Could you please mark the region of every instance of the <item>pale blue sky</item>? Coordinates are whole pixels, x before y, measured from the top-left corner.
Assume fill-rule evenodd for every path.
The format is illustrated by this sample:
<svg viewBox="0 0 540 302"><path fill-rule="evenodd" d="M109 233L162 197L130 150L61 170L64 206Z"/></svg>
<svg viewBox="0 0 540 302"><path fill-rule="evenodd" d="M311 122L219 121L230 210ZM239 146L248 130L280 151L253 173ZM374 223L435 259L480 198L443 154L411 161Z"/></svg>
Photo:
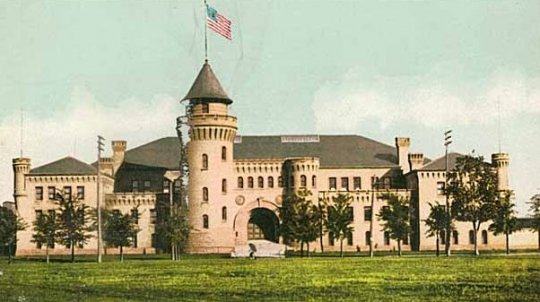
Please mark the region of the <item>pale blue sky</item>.
<svg viewBox="0 0 540 302"><path fill-rule="evenodd" d="M447 127L454 129L453 151L468 153L473 149L487 157L498 150L498 105L501 113L501 146L511 157L511 180L522 214L528 198L539 191L540 105L540 1L394 1L238 0L224 1L210 0L209 4L233 21L233 42L209 32L210 63L233 100L233 113L239 117L239 134L323 133L363 135L392 145L394 136L411 136L413 149L433 158L443 155L442 134ZM174 135L174 117L184 112L178 101L186 93L204 60L204 9L202 0L149 1L0 1L0 102L0 172L0 200L11 200L12 181L10 160L19 154L19 123L21 106L25 112L24 150L36 166L71 154L87 161L93 161L95 136L99 133L110 139L126 139L131 147L164 136Z"/></svg>

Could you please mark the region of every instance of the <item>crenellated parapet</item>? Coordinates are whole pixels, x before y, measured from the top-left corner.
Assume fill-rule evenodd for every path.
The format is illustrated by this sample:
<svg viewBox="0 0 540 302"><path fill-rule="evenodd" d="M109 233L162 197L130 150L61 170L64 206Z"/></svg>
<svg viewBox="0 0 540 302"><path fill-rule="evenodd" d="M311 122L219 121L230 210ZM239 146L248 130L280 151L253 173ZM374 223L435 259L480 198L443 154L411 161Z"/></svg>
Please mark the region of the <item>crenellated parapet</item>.
<svg viewBox="0 0 540 302"><path fill-rule="evenodd" d="M112 207L112 208L116 207L127 206L134 207L140 205L146 205L155 206L157 198L154 193L149 193L143 192L139 193L127 192L125 193L121 193L107 194L105 197L105 203L107 207Z"/></svg>

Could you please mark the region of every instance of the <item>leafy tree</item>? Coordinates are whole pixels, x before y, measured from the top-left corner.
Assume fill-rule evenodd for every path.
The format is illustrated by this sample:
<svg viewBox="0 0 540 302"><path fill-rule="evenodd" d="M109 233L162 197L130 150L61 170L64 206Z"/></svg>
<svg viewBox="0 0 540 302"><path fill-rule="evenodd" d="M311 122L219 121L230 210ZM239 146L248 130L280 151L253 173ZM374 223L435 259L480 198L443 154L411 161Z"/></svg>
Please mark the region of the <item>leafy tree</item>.
<svg viewBox="0 0 540 302"><path fill-rule="evenodd" d="M8 252L8 264L12 263L11 262L12 247L14 246L17 240L16 236L17 232L26 229L26 225L23 220L19 217L9 208L0 206L0 245L7 246Z"/></svg>
<svg viewBox="0 0 540 302"><path fill-rule="evenodd" d="M336 196L332 196L332 204L328 208L328 213L326 221L326 227L329 232L336 238L340 241L340 256L343 257L343 240L352 234L354 228L351 226L353 218L352 215L352 209L350 206L353 198L349 195L340 194Z"/></svg>
<svg viewBox="0 0 540 302"><path fill-rule="evenodd" d="M286 243L293 242L299 242L301 245L301 255L303 258L303 249L305 243L307 245L308 255L309 256L311 242L317 239L320 233L320 227L322 223L322 212L318 206L312 203L311 199L309 199L311 192L305 189L303 189L294 194L288 195L284 198L283 205L280 209L280 216L282 223L280 227L280 231Z"/></svg>
<svg viewBox="0 0 540 302"><path fill-rule="evenodd" d="M59 214L57 216L57 229L56 238L57 242L65 246L70 247L71 251L71 261L74 262L75 252L75 245L83 246L92 236L88 233L94 230L93 226L90 222L90 208L79 200L74 196L68 196L59 192L56 196Z"/></svg>
<svg viewBox="0 0 540 302"><path fill-rule="evenodd" d="M57 229L57 223L56 216L53 212L48 214L44 214L38 215L33 223L33 228L34 232L32 236L33 237L32 242L42 245L46 245L46 263L49 263L49 248L54 247Z"/></svg>
<svg viewBox="0 0 540 302"><path fill-rule="evenodd" d="M398 244L398 255L402 256L401 244L404 239L405 241L411 232L409 212L409 200L392 193L385 193L381 195L381 199L387 201L387 206L381 208L380 212L377 215L379 219L383 221L382 226L384 231L388 232L391 238L396 240Z"/></svg>
<svg viewBox="0 0 540 302"><path fill-rule="evenodd" d="M500 197L496 205L495 212L495 216L493 217L493 221L489 228L495 235L504 234L506 241L506 254L509 255L509 235L518 230L519 229L518 224L517 218L515 216L515 212L514 207L515 205L512 201L513 192L510 190L508 190Z"/></svg>
<svg viewBox="0 0 540 302"><path fill-rule="evenodd" d="M497 176L495 170L488 164L484 162L483 157L468 155L457 159L456 169L449 174L447 192L452 199L452 213L458 221L471 222L473 226L475 255L479 255L477 240L477 234L481 224L494 218L498 191L497 186Z"/></svg>
<svg viewBox="0 0 540 302"><path fill-rule="evenodd" d="M138 225L135 223L139 218L137 213L135 218L130 214L123 214L116 210L117 211L105 211L104 220L104 240L108 245L119 248L120 254L120 262L123 262L124 257L123 248L126 247L132 246L134 238L137 234L139 230Z"/></svg>
<svg viewBox="0 0 540 302"><path fill-rule="evenodd" d="M425 221L425 223L428 228L425 234L429 237L436 236L436 255L439 256L440 252L440 244L439 246L441 235L446 231L447 223L447 214L445 206L440 204L438 202L434 204L429 203L430 209L430 213L428 217ZM453 226L450 227L453 229Z"/></svg>
<svg viewBox="0 0 540 302"><path fill-rule="evenodd" d="M537 194L532 197L530 202L528 203L531 205L529 210L533 213L531 215L532 219L532 224L531 229L538 234L538 248L540 251L540 194Z"/></svg>
<svg viewBox="0 0 540 302"><path fill-rule="evenodd" d="M172 259L175 260L179 259L180 253L185 250L188 241L191 228L188 218L188 208L184 205L173 205L172 212L168 215L164 215L157 225L157 231L165 240L169 246L175 246Z"/></svg>

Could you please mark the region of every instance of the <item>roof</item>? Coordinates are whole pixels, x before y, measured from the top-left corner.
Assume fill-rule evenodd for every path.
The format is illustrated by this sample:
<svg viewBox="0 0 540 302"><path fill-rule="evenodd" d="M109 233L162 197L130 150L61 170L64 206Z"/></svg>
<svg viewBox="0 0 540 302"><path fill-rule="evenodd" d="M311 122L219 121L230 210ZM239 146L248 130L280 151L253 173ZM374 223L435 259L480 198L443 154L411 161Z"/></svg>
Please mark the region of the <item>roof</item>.
<svg viewBox="0 0 540 302"><path fill-rule="evenodd" d="M397 153L394 147L361 136L353 135L322 135L320 136L242 136L240 142L234 144L234 158L238 160L249 159L283 158L294 157L319 157L321 168L340 167L381 167L398 166ZM305 137L305 142L299 142L303 139L294 139Z"/></svg>
<svg viewBox="0 0 540 302"><path fill-rule="evenodd" d="M35 168L31 170L29 174L40 175L75 175L96 174L98 170L92 166L77 159L69 156L61 159Z"/></svg>
<svg viewBox="0 0 540 302"><path fill-rule="evenodd" d="M212 99L221 101L227 104L231 104L232 101L223 89L220 83L212 70L211 66L210 66L206 60L198 75L186 96L181 100L206 99Z"/></svg>
<svg viewBox="0 0 540 302"><path fill-rule="evenodd" d="M419 169L421 171L445 171L446 169L446 158L447 157L443 156L441 157L436 159L430 162L426 165ZM459 153L453 152L448 154L448 170L452 170L456 168L457 158L459 158L465 156Z"/></svg>
<svg viewBox="0 0 540 302"><path fill-rule="evenodd" d="M179 168L180 148L180 144L177 137L166 137L148 143L127 151L125 152L124 162L151 167L160 167L174 170Z"/></svg>

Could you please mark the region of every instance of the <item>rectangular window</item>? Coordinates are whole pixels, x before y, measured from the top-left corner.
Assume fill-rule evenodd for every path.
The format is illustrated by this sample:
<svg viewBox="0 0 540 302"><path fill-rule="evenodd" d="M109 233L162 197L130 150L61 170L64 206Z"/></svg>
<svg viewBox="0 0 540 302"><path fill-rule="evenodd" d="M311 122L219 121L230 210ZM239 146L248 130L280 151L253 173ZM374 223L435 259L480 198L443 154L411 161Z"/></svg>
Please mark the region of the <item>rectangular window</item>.
<svg viewBox="0 0 540 302"><path fill-rule="evenodd" d="M150 191L151 185L151 181L149 180L145 180L144 183L144 191Z"/></svg>
<svg viewBox="0 0 540 302"><path fill-rule="evenodd" d="M437 195L444 195L445 193L445 182L437 182Z"/></svg>
<svg viewBox="0 0 540 302"><path fill-rule="evenodd" d="M71 199L72 195L72 190L71 186L64 186L63 191L65 198L70 199Z"/></svg>
<svg viewBox="0 0 540 302"><path fill-rule="evenodd" d="M209 113L209 104L207 103L203 103L202 106L202 113Z"/></svg>
<svg viewBox="0 0 540 302"><path fill-rule="evenodd" d="M354 189L356 190L360 190L361 188L361 177L354 177L353 182L354 180Z"/></svg>
<svg viewBox="0 0 540 302"><path fill-rule="evenodd" d="M341 180L341 189L347 191L349 190L349 184L348 177L342 177Z"/></svg>
<svg viewBox="0 0 540 302"><path fill-rule="evenodd" d="M348 207L347 210L347 214L349 221L352 221L350 222L354 221L354 212L353 207Z"/></svg>
<svg viewBox="0 0 540 302"><path fill-rule="evenodd" d="M139 192L139 181L137 180L132 180L132 192L136 193Z"/></svg>
<svg viewBox="0 0 540 302"><path fill-rule="evenodd" d="M372 210L371 206L365 206L364 209L364 221L371 221L372 214Z"/></svg>
<svg viewBox="0 0 540 302"><path fill-rule="evenodd" d="M139 219L138 209L132 209L131 211L131 215L132 221L134 224L138 224L138 217Z"/></svg>
<svg viewBox="0 0 540 302"><path fill-rule="evenodd" d="M382 182L383 189L390 189L391 187L391 177L383 177L382 180L383 184Z"/></svg>
<svg viewBox="0 0 540 302"><path fill-rule="evenodd" d="M56 191L55 187L50 186L49 188L48 186L48 198L49 200L53 200L56 199Z"/></svg>
<svg viewBox="0 0 540 302"><path fill-rule="evenodd" d="M150 223L152 224L156 224L157 218L157 214L155 209L150 209Z"/></svg>
<svg viewBox="0 0 540 302"><path fill-rule="evenodd" d="M174 181L174 193L180 193L181 191L181 181L182 180L178 179Z"/></svg>
<svg viewBox="0 0 540 302"><path fill-rule="evenodd" d="M329 180L329 189L332 190L336 190L337 188L337 181L335 177L330 177Z"/></svg>
<svg viewBox="0 0 540 302"><path fill-rule="evenodd" d="M35 187L35 199L38 200L43 200L43 187L39 186L40 187Z"/></svg>
<svg viewBox="0 0 540 302"><path fill-rule="evenodd" d="M163 183L163 193L169 193L170 191L170 181L168 180L164 180Z"/></svg>
<svg viewBox="0 0 540 302"><path fill-rule="evenodd" d="M77 199L80 200L84 200L85 198L85 187L83 186L77 186Z"/></svg>

